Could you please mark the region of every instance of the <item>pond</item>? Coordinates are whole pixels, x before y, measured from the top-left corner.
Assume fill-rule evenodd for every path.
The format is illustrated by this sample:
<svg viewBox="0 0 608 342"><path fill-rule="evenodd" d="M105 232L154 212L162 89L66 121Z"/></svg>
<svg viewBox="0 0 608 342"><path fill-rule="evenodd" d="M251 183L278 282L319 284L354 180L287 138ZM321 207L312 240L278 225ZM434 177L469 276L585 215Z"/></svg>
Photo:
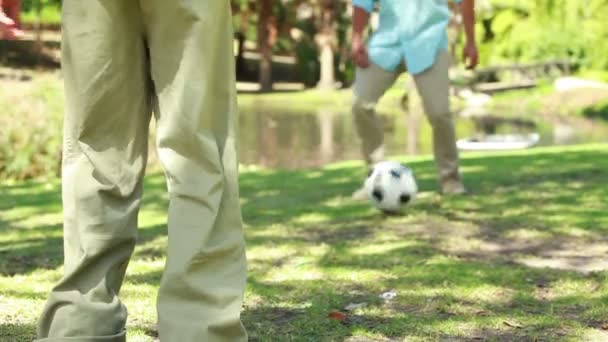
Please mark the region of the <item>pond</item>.
<svg viewBox="0 0 608 342"><path fill-rule="evenodd" d="M315 112L289 112L257 107L255 108L242 108L240 116L240 160L243 165L257 165L270 168L293 169L315 167L338 161L360 159L360 142L353 123L349 108L320 108ZM537 146L562 145L608 141L608 123L586 119L581 117L539 116L515 117L510 113L508 116L488 116L475 119L456 116L457 137L462 138L474 136L484 133L521 133L538 132L541 136ZM428 154L432 152L431 139L431 129L425 117L407 115L403 113L398 115L380 115L384 124L387 156L395 156Z"/></svg>

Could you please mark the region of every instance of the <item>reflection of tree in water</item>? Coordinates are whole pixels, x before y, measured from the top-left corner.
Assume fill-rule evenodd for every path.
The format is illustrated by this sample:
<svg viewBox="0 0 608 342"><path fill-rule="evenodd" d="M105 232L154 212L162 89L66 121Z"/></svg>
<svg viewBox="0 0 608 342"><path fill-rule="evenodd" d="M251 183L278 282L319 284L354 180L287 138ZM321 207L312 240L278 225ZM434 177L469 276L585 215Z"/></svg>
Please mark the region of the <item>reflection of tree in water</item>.
<svg viewBox="0 0 608 342"><path fill-rule="evenodd" d="M267 167L276 167L295 168L319 165L320 157L318 145L321 138L320 127L314 115L288 113L278 114L271 111L262 111L260 112L250 112L242 115L241 126L241 159L243 163L252 163Z"/></svg>
<svg viewBox="0 0 608 342"><path fill-rule="evenodd" d="M240 160L244 164L255 164L270 168L301 168L322 166L329 163L342 160L360 160L360 140L355 131L352 115L344 108L321 107L315 112L298 112L280 111L260 107L241 111L239 145ZM509 133L519 133L533 130L539 132L543 138L540 144L548 144L599 141L608 137L608 125L591 124L585 125L579 122L573 124L569 121L561 124L545 118L537 122L529 119L496 115L472 118L456 118L457 134L459 138L482 134ZM432 130L423 112L419 109L415 115L409 114L404 111L391 114L379 113L384 127L387 157L421 154L430 154L432 150ZM563 126L577 127L576 131L564 132Z"/></svg>
<svg viewBox="0 0 608 342"><path fill-rule="evenodd" d="M334 145L334 117L332 109L323 109L323 108L318 111L318 118L320 138L319 151L320 162L324 164L331 162L333 159L335 150Z"/></svg>
<svg viewBox="0 0 608 342"><path fill-rule="evenodd" d="M240 129L240 145L239 149L241 162L245 164L255 164L267 167L296 168L320 166L343 158L343 151L348 151L358 145L352 139L352 129L348 126L352 124L347 115L336 115L336 111L329 109L321 109L317 114L307 113L277 113L271 110L256 112L241 112ZM359 156L346 153L352 159ZM353 146L343 146L349 144Z"/></svg>
<svg viewBox="0 0 608 342"><path fill-rule="evenodd" d="M279 127L272 117L268 112L263 111L257 114L257 137L258 141L256 150L258 155L257 159L254 163L267 167L272 167L276 165L279 154L278 127Z"/></svg>
<svg viewBox="0 0 608 342"><path fill-rule="evenodd" d="M349 113L337 111L332 107L321 108L315 113L278 113L274 110L252 111L245 111L241 112L239 146L240 159L243 164L254 164L271 168L297 168L321 166L333 162L341 160L356 160L361 158L360 151L360 141L354 129L352 117ZM407 134L402 115L385 115L380 112L380 118L384 129L389 155L404 155ZM424 142L419 146L427 146Z"/></svg>

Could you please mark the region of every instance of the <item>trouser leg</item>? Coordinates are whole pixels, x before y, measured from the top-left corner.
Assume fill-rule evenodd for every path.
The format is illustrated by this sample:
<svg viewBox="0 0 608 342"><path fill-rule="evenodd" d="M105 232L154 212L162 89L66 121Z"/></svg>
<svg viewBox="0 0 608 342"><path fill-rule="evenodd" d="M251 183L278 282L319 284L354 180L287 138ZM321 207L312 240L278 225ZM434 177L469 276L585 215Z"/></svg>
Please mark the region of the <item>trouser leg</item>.
<svg viewBox="0 0 608 342"><path fill-rule="evenodd" d="M159 157L165 169L170 197L168 224L169 234L168 256L158 295L159 333L161 342L238 341L247 341L247 335L240 319L246 276L246 260L239 200L236 146L237 113L230 1L148 0L142 3L149 42L152 76L157 98L157 140Z"/></svg>
<svg viewBox="0 0 608 342"><path fill-rule="evenodd" d="M422 101L425 112L432 126L433 138L433 151L441 184L452 181L460 182L459 167L459 161L454 123L450 110L449 101L449 77L448 73L449 61L449 56L446 51L441 50L438 55L435 64L427 70L414 76L415 83Z"/></svg>
<svg viewBox="0 0 608 342"><path fill-rule="evenodd" d="M62 194L64 213L64 276L52 291L39 323L38 334L42 341L125 341L126 310L118 296L128 262L136 241L137 217L142 190L142 178L146 162L147 138L150 108L144 47L136 2L119 0L63 0L63 33L62 60L65 82L66 108L64 123Z"/></svg>
<svg viewBox="0 0 608 342"><path fill-rule="evenodd" d="M357 68L355 83L353 88L354 98L352 109L355 125L362 144L361 147L363 158L369 166L384 159L384 134L382 124L375 111L375 106L386 90L390 88L399 74L396 72L390 72L383 69L376 65L372 64L367 68Z"/></svg>

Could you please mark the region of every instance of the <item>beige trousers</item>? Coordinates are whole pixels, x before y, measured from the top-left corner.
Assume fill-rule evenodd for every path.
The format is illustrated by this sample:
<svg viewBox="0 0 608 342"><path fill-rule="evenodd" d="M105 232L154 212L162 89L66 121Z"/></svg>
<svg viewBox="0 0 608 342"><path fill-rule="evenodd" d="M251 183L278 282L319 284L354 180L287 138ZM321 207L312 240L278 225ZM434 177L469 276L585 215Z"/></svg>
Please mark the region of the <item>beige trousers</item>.
<svg viewBox="0 0 608 342"><path fill-rule="evenodd" d="M246 260L239 200L236 146L237 113L230 0L199 1L195 0L63 0L63 68L65 80L66 107L64 132L63 185L65 275L53 289L39 322L38 331L40 341L121 342L126 340L125 326L127 311L119 298L121 284L137 239L138 212L141 202L150 117L154 111L157 122L157 147L166 175L170 200L168 211L168 253L157 301L159 334L161 342L246 341L247 336L240 317L246 274Z"/></svg>
<svg viewBox="0 0 608 342"><path fill-rule="evenodd" d="M424 110L431 124L433 133L433 151L441 183L451 180L460 181L458 155L456 144L454 124L449 105L449 78L448 74L449 58L447 51L441 50L438 55L435 63L432 67L421 73L413 76L416 87L421 98ZM384 146L383 129L380 121L375 112L375 106L386 90L392 86L401 71L390 72L372 64L367 68L357 68L354 91L353 113L356 127L359 135L362 140L362 154L368 165L381 161L384 157ZM414 97L410 96L410 109L418 105Z"/></svg>

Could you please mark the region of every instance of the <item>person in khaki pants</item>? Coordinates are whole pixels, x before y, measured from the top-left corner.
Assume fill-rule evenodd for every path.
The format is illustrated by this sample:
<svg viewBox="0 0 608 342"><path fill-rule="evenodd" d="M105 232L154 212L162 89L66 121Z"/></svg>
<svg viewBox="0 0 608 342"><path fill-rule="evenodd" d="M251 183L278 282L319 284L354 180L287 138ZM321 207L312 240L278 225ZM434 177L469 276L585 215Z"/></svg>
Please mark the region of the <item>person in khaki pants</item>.
<svg viewBox="0 0 608 342"><path fill-rule="evenodd" d="M246 341L247 335L240 318L246 275L246 258L239 201L236 144L237 115L230 0L201 1L197 0L63 0L63 65L66 101L63 166L64 248L64 276L52 290L38 325L39 341L126 342L125 326L127 311L119 298L121 284L136 242L138 215L142 194L142 182L146 161L149 122L153 111L157 122L157 145L159 156L165 170L170 201L168 212L168 254L157 300L159 337L161 342Z"/></svg>
<svg viewBox="0 0 608 342"><path fill-rule="evenodd" d="M460 194L466 192L459 171L459 165L454 126L449 107L449 80L448 76L449 58L447 50L447 27L449 19L449 12L447 0L379 0L379 26L370 38L368 47L363 43L363 33L369 21L369 15L374 9L374 0L353 0L354 9L352 53L357 68L355 77L353 111L357 130L362 140L362 153L369 167L384 158L383 145L383 131L379 120L374 110L375 105L387 89L391 87L404 67L413 77L425 111L432 127L433 135L433 147L442 192L448 194ZM466 35L466 43L464 54L470 68L474 68L479 61L474 32L474 0L454 0L460 4ZM353 196L360 197L363 192L359 190Z"/></svg>

